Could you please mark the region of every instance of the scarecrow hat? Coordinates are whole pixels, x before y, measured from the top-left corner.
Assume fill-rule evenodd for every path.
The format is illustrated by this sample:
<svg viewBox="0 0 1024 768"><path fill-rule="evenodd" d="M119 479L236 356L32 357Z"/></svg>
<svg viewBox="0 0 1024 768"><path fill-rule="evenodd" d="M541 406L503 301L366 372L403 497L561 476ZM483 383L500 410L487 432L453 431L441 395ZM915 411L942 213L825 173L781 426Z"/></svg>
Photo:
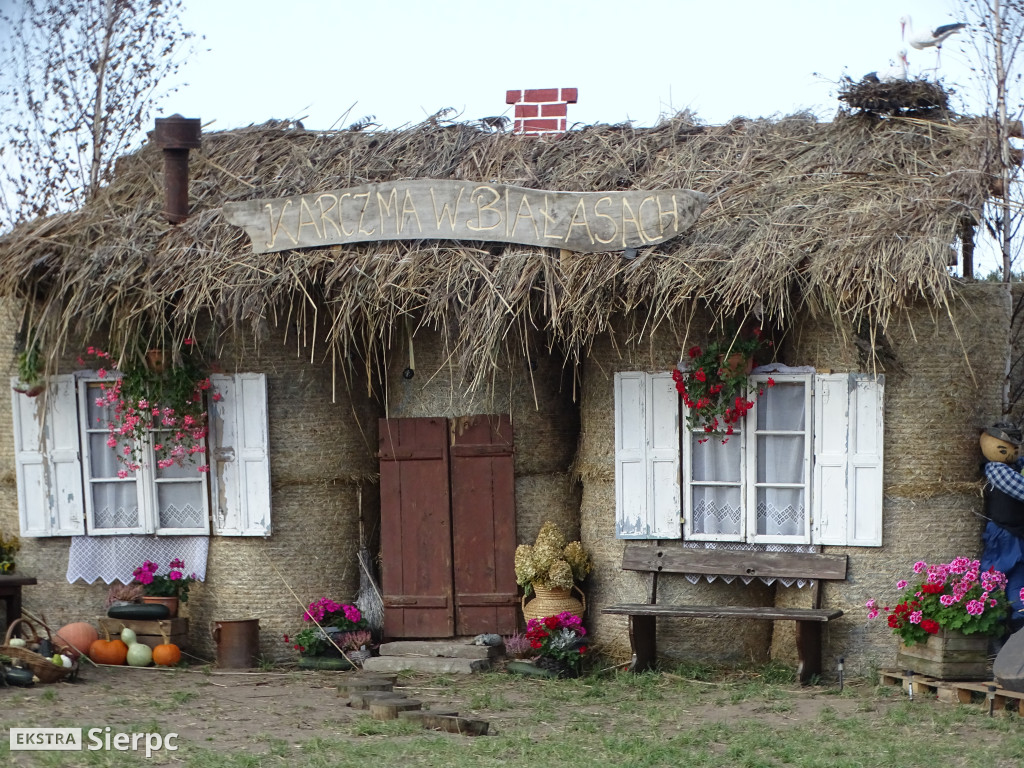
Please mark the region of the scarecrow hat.
<svg viewBox="0 0 1024 768"><path fill-rule="evenodd" d="M1022 433L1020 429L1011 423L1007 422L999 422L984 429L984 433L1019 448L1022 443Z"/></svg>

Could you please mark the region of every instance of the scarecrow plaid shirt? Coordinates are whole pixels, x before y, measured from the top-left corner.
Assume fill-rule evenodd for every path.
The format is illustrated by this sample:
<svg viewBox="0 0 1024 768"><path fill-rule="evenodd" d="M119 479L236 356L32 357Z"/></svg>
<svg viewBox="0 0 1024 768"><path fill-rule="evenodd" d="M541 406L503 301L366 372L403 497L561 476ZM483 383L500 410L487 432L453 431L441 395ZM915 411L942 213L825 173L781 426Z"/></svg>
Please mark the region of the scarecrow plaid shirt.
<svg viewBox="0 0 1024 768"><path fill-rule="evenodd" d="M999 462L986 462L984 469L987 479L993 487L1024 503L1024 476L1019 472L1024 465L1024 458L1020 458L1012 465Z"/></svg>

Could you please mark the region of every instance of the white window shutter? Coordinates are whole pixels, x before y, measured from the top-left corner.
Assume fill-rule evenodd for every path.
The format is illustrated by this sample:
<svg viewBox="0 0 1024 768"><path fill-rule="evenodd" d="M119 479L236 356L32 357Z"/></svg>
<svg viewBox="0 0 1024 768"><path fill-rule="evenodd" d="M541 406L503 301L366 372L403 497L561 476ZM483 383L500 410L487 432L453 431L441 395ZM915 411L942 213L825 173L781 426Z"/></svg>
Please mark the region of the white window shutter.
<svg viewBox="0 0 1024 768"><path fill-rule="evenodd" d="M829 374L815 376L815 458L812 495L812 542L825 545L882 546L882 505L884 377L862 374Z"/></svg>
<svg viewBox="0 0 1024 768"><path fill-rule="evenodd" d="M849 532L849 544L855 546L882 546L884 406L884 376L860 375L856 374L851 377L851 401L850 416L851 426L850 447L850 493L849 506L852 516Z"/></svg>
<svg viewBox="0 0 1024 768"><path fill-rule="evenodd" d="M643 538L647 537L648 519L646 484L646 391L645 374L638 372L622 372L614 374L615 423L615 482L616 504L616 538Z"/></svg>
<svg viewBox="0 0 1024 768"><path fill-rule="evenodd" d="M250 536L269 536L271 532L271 497L269 463L267 388L265 374L245 373L232 376L211 375L212 391L222 399L210 402L210 466L214 532L219 535Z"/></svg>
<svg viewBox="0 0 1024 768"><path fill-rule="evenodd" d="M648 492L651 515L649 537L663 539L681 538L682 530L680 522L681 506L680 473L679 396L670 373L655 373L647 376L647 432Z"/></svg>
<svg viewBox="0 0 1024 768"><path fill-rule="evenodd" d="M649 374L641 372L619 372L614 378L615 419L616 534L617 538L680 538L679 433L678 397L670 374Z"/></svg>
<svg viewBox="0 0 1024 768"><path fill-rule="evenodd" d="M18 496L20 535L30 537L85 535L81 463L78 450L78 425L75 380L71 374L49 377L47 391L33 399L13 390L18 379L12 379L12 400L16 476Z"/></svg>

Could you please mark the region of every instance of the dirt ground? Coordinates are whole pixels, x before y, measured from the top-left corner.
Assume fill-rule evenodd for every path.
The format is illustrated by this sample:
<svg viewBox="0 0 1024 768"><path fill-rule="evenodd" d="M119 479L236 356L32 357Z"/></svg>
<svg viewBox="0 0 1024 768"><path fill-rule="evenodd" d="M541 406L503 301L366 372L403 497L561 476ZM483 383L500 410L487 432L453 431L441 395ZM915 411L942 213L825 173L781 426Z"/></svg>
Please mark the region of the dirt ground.
<svg viewBox="0 0 1024 768"><path fill-rule="evenodd" d="M5 742L10 727L80 727L84 729L110 726L113 733L154 729L178 734L178 747L197 746L220 753L263 754L271 750L301 749L300 745L316 738L343 740L352 737L354 720L367 717L369 713L347 707L347 693L338 691L352 672L282 670L266 671L219 671L206 666L170 670L85 666L77 681L21 688L0 688L0 731ZM462 677L400 676L396 689L423 702L426 709L455 709L463 716L487 719L491 736L524 728L557 729L565 725L556 721L537 724L530 701L552 681L530 680L515 674ZM710 681L701 683L700 695L684 711L689 722L716 722L754 716L764 722L814 721L826 706L840 716L865 705L862 697L837 695L835 686L806 687L787 686L785 707L735 696L732 685ZM11 766L36 766L43 753L14 751L5 756L0 748L0 764L8 757ZM168 752L154 756L153 764L177 762Z"/></svg>

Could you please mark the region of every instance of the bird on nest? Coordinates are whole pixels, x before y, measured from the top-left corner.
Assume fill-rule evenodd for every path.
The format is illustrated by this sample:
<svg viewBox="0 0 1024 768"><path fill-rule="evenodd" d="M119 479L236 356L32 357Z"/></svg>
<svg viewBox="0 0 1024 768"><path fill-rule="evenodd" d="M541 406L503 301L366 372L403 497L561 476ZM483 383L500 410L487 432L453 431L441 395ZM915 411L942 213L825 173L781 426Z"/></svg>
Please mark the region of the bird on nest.
<svg viewBox="0 0 1024 768"><path fill-rule="evenodd" d="M908 66L907 51L903 49L898 52L896 60L890 60L888 69L878 71L873 71L866 74L863 78L864 81L875 83L894 83L908 80L909 76Z"/></svg>

